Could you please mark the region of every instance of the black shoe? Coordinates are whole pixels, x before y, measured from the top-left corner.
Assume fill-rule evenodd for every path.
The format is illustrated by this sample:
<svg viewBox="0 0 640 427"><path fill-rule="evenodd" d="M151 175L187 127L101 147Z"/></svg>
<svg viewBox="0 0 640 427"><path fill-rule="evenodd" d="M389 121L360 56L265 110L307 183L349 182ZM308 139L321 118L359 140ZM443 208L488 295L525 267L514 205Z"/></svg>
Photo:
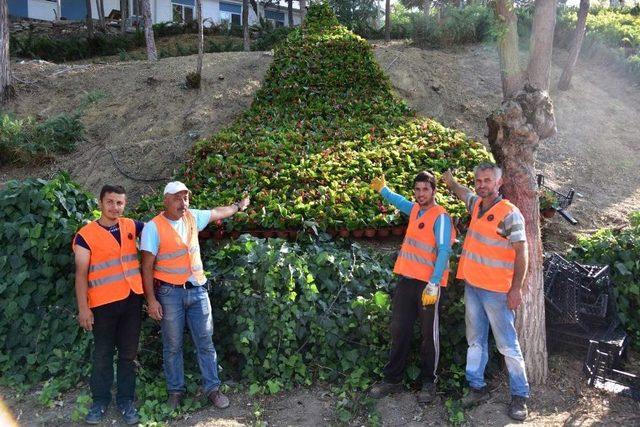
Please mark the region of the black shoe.
<svg viewBox="0 0 640 427"><path fill-rule="evenodd" d="M119 409L124 421L128 425L133 425L138 424L140 418L135 407L131 401L118 405Z"/></svg>
<svg viewBox="0 0 640 427"><path fill-rule="evenodd" d="M102 420L107 410L108 405L103 404L99 403L93 403L89 410L89 411L85 418L85 422L88 424L99 424Z"/></svg>
<svg viewBox="0 0 640 427"><path fill-rule="evenodd" d="M468 394L461 399L461 405L463 409L466 409L477 405L485 402L491 397L488 391L485 386L481 389L478 389L471 387Z"/></svg>
<svg viewBox="0 0 640 427"><path fill-rule="evenodd" d="M369 393L370 398L379 399L386 396L390 394L396 393L402 390L402 383L389 383L384 381L380 383L373 386Z"/></svg>
<svg viewBox="0 0 640 427"><path fill-rule="evenodd" d="M508 415L513 419L517 421L524 421L528 415L528 411L526 403L526 398L521 396L512 396L511 402L509 406Z"/></svg>
<svg viewBox="0 0 640 427"><path fill-rule="evenodd" d="M181 405L184 394L182 393L169 393L168 399L167 401L167 405L174 411Z"/></svg>
<svg viewBox="0 0 640 427"><path fill-rule="evenodd" d="M424 382L421 389L417 396L417 400L419 404L427 404L432 402L436 397L436 387L435 383L431 382Z"/></svg>

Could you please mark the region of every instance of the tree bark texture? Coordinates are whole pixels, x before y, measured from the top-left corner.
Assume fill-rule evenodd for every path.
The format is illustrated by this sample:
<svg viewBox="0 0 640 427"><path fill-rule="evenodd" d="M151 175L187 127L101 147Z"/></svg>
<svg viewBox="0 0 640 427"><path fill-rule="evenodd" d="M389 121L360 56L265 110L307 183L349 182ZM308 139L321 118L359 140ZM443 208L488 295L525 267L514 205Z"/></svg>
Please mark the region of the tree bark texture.
<svg viewBox="0 0 640 427"><path fill-rule="evenodd" d="M243 48L245 52L250 51L250 42L249 25L248 20L249 22L249 0L243 0L242 16L243 36Z"/></svg>
<svg viewBox="0 0 640 427"><path fill-rule="evenodd" d="M386 0L385 5L385 42L389 42L391 38L391 9L390 0Z"/></svg>
<svg viewBox="0 0 640 427"><path fill-rule="evenodd" d="M92 10L91 0L86 0L86 22L88 38L92 38L94 35L93 23Z"/></svg>
<svg viewBox="0 0 640 427"><path fill-rule="evenodd" d="M512 0L496 0L495 5L495 11L497 19L501 24L501 29L497 38L503 97L503 101L512 98L522 87L523 77L519 61L517 23L517 19Z"/></svg>
<svg viewBox="0 0 640 427"><path fill-rule="evenodd" d="M289 0L287 1L288 19L288 26L291 28L295 27L294 26L293 7L293 0Z"/></svg>
<svg viewBox="0 0 640 427"><path fill-rule="evenodd" d="M147 55L149 61L157 61L157 52L155 44L154 35L152 26L153 24L151 14L150 0L142 0L142 11L143 15L145 36Z"/></svg>
<svg viewBox="0 0 640 427"><path fill-rule="evenodd" d="M126 28L125 22L126 18L127 1L125 0L120 0L120 5L121 19L120 26L121 34L125 34Z"/></svg>
<svg viewBox="0 0 640 427"><path fill-rule="evenodd" d="M304 23L304 19L306 15L307 10L306 9L306 0L299 0L299 4L301 20L301 27Z"/></svg>
<svg viewBox="0 0 640 427"><path fill-rule="evenodd" d="M423 5L423 12L426 18L427 17L428 17L430 13L431 8L433 1L434 0L424 0Z"/></svg>
<svg viewBox="0 0 640 427"><path fill-rule="evenodd" d="M516 324L520 343L523 353L529 381L533 384L544 384L548 374L545 322L542 246L540 230L539 205L535 166L535 160L539 141L554 135L556 128L552 102L546 92L538 90L531 85L527 85L512 98L503 102L500 108L487 118L489 144L494 157L503 170L504 183L501 190L504 196L518 207L524 216L529 257L529 265L523 292L523 303L518 310Z"/></svg>
<svg viewBox="0 0 640 427"><path fill-rule="evenodd" d="M100 28L105 29L106 27L104 11L104 4L103 0L96 0L96 6L98 14L98 17Z"/></svg>
<svg viewBox="0 0 640 427"><path fill-rule="evenodd" d="M548 91L550 82L551 56L552 56L554 32L555 28L557 0L536 0L530 43L530 57L527 72L528 82L535 87L543 91Z"/></svg>
<svg viewBox="0 0 640 427"><path fill-rule="evenodd" d="M198 76L201 76L203 63L204 43L203 13L202 12L202 0L196 0L196 14L198 21L199 34L198 43L197 72Z"/></svg>
<svg viewBox="0 0 640 427"><path fill-rule="evenodd" d="M586 22L590 6L590 0L581 0L578 15L575 31L567 62L560 77L558 85L558 89L563 90L569 89L572 76L580 53L586 30Z"/></svg>
<svg viewBox="0 0 640 427"><path fill-rule="evenodd" d="M13 89L11 83L11 79L9 43L10 35L8 13L8 5L6 0L0 0L0 103L5 103L13 94Z"/></svg>

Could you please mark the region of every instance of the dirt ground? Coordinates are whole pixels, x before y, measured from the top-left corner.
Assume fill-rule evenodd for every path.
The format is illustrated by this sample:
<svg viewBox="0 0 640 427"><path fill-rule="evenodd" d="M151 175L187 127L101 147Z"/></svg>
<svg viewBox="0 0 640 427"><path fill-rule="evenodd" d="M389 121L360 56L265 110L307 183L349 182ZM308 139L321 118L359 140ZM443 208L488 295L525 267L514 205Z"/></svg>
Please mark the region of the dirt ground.
<svg viewBox="0 0 640 427"><path fill-rule="evenodd" d="M562 426L587 426L602 425L635 426L640 425L640 403L628 398L616 396L587 386L586 380L581 372L582 360L576 354L553 354L550 358L550 373L547 385L533 387L529 405L530 415L526 423L515 423L506 414L509 399L506 375L500 373L490 380L491 399L486 403L466 412L462 426L502 426L518 424L533 426L545 425ZM172 426L220 426L224 427L258 425L262 422L275 426L303 426L334 425L338 423L334 410L337 399L327 387L315 386L311 388L302 388L268 397L251 397L241 392L230 392L231 406L223 411L209 407L170 422ZM407 391L380 399L374 407L383 426L434 426L450 424L448 412L445 407L446 395L439 395L433 404L421 406L417 404L415 392ZM0 389L0 395L21 426L49 425L54 426L81 425L70 420L78 392L66 393L51 410L36 404L37 395L16 396L6 389ZM124 425L115 410L111 406L103 425ZM364 416L349 423L354 426L365 425L367 420ZM635 370L640 365L635 361Z"/></svg>
<svg viewBox="0 0 640 427"><path fill-rule="evenodd" d="M203 72L203 87L199 92L184 88L184 75L195 67L195 57L166 58L153 65L143 62L62 65L34 62L14 65L18 95L6 109L20 116L31 114L42 118L75 109L90 92L103 91L107 96L88 107L82 120L87 130L87 139L74 153L57 158L52 164L27 167L3 166L0 170L0 184L14 178L48 177L61 169L69 170L75 179L95 194L105 182L124 184L134 204L142 195L159 189L184 160L187 152L197 139L207 138L227 125L248 107L273 57L267 52L206 54ZM552 187L565 191L573 186L581 195L569 209L581 223L573 228L556 216L545 225L545 231L559 247L571 241L576 231L589 231L598 227L623 225L628 211L640 208L640 121L640 89L598 63L580 64L569 92L552 91L558 125L558 136L541 144L538 167ZM479 45L453 51L422 50L399 43L377 45L375 51L379 62L390 77L399 95L420 113L467 132L471 136L484 142L485 118L501 100L496 48ZM582 354L552 357L549 384L534 388L529 425L640 425L640 407L637 402L588 388L581 373ZM241 392L232 393L232 407L225 411L205 409L172 423L176 425L253 425L263 420L271 425L335 425L335 398L326 387L316 386L270 397L252 398ZM443 401L423 408L416 405L413 393L408 392L380 400L377 406L383 425L443 425L449 421ZM0 389L0 393L22 425L69 425L75 394L64 395L61 405L49 410L34 404L35 396L16 396L10 390ZM506 425L511 422L504 414L507 397L504 378L496 378L491 386L494 390L492 401L465 414L466 425ZM557 59L552 80L557 81L562 54ZM119 419L112 410L108 424L119 424ZM357 426L366 422L363 418L352 423Z"/></svg>

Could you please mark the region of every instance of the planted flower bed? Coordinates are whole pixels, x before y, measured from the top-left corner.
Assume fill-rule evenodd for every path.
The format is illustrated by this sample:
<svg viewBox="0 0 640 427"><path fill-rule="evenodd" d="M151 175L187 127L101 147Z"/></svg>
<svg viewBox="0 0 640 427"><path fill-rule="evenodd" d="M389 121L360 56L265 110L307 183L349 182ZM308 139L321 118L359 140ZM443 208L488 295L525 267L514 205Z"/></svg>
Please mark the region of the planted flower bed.
<svg viewBox="0 0 640 427"><path fill-rule="evenodd" d="M462 133L444 127L435 121L419 118L393 94L389 80L376 61L368 43L339 24L327 5L314 5L309 11L305 27L294 31L274 51L274 61L250 109L232 125L194 147L185 166L177 175L193 192L193 207L207 207L230 204L245 192L251 194L250 209L217 226L227 232L266 230L302 230L312 223L320 230L342 235L372 233L390 234L394 228L404 225L406 220L369 187L371 178L384 174L390 187L407 197L411 197L414 175L421 170L431 170L438 174L449 168L460 170L459 180L468 181L474 165L491 157L480 143L470 140ZM447 193L437 194L437 201L455 215L464 215L464 206ZM147 200L140 207L141 211L154 210L158 198Z"/></svg>

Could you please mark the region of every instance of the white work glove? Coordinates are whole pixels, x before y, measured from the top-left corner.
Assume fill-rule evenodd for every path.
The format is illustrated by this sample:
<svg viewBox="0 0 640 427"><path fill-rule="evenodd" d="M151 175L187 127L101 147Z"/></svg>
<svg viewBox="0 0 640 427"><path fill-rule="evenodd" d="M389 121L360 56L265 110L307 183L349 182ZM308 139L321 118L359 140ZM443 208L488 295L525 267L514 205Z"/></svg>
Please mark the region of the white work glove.
<svg viewBox="0 0 640 427"><path fill-rule="evenodd" d="M433 305L437 301L439 289L438 288L439 285L434 283L428 282L424 289L422 293L422 305L424 306Z"/></svg>

